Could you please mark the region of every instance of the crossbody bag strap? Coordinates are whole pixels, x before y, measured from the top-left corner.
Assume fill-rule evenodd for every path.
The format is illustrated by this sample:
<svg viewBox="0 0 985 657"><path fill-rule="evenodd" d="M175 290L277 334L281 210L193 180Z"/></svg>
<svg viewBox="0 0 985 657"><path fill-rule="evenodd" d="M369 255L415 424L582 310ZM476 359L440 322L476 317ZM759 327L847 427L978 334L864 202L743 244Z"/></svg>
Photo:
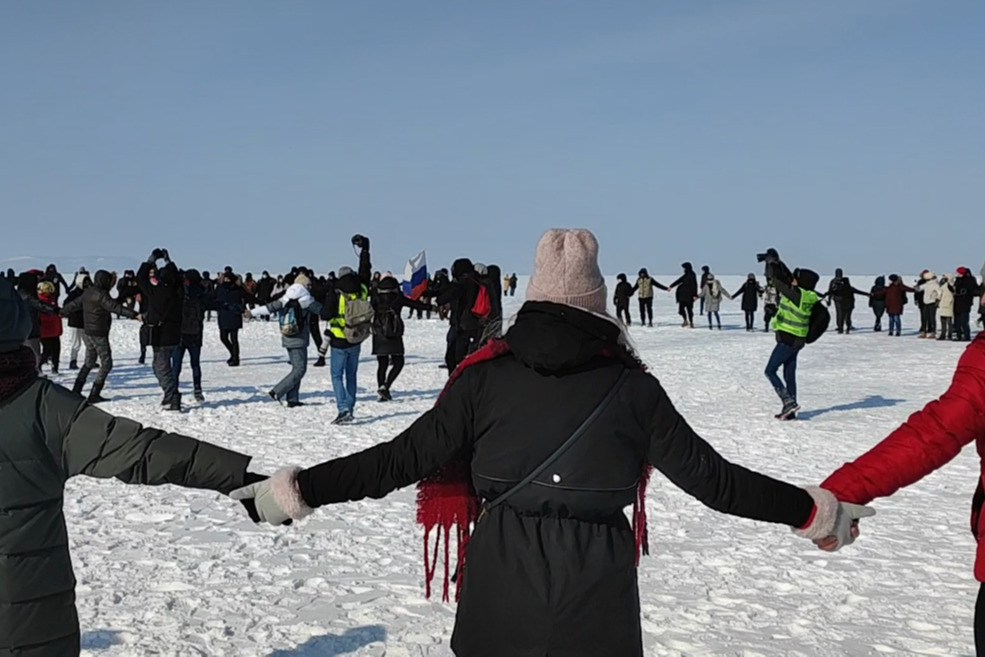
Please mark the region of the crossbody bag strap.
<svg viewBox="0 0 985 657"><path fill-rule="evenodd" d="M485 506L487 511L503 504L515 494L532 482L559 459L584 436L592 425L612 403L630 372L631 371L625 368L605 397L570 437L553 453L524 478L507 491Z"/></svg>

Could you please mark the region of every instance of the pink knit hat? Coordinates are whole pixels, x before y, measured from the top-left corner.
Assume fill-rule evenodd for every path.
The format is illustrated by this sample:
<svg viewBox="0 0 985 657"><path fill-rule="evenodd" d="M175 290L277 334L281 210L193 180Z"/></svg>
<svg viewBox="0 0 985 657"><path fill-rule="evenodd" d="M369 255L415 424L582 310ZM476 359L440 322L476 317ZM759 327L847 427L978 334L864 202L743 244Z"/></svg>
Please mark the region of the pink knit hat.
<svg viewBox="0 0 985 657"><path fill-rule="evenodd" d="M588 311L602 314L606 313L607 293L605 283L598 264L598 241L590 231L579 229L551 229L542 236L537 247L533 274L528 285L527 301L546 301L581 308Z"/></svg>

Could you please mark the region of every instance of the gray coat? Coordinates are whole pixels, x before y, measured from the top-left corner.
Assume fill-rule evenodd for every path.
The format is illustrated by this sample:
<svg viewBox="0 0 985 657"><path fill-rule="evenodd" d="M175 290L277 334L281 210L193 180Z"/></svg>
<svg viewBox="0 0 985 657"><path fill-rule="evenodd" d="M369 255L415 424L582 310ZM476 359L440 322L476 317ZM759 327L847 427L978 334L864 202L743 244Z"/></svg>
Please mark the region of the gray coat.
<svg viewBox="0 0 985 657"><path fill-rule="evenodd" d="M310 342L310 335L309 322L312 314L319 315L323 308L322 304L316 301L311 301L310 305L303 309L302 317L299 320L299 326L300 330L298 334L292 336L282 335L282 347L286 349L307 349ZM286 305L280 298L266 305L266 309L273 315L278 314L283 310Z"/></svg>
<svg viewBox="0 0 985 657"><path fill-rule="evenodd" d="M731 296L720 283L717 279L712 279L706 283L701 292L701 298L705 300L705 313L715 313L720 312L722 298Z"/></svg>
<svg viewBox="0 0 985 657"><path fill-rule="evenodd" d="M115 417L85 402L82 397L40 378L19 393L0 402L0 600L0 657L74 657L80 653L80 634L75 604L74 579L62 506L65 481L79 474L102 478L116 478L126 483L154 485L172 484L227 493L244 484L249 457L184 436L144 427L129 419Z"/></svg>

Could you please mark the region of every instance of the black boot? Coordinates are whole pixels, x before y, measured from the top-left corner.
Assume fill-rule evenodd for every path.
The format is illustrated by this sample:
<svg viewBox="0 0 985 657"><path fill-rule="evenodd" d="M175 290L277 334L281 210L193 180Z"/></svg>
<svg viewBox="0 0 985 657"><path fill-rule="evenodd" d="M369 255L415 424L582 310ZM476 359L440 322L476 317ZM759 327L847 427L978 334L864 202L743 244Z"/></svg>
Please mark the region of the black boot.
<svg viewBox="0 0 985 657"><path fill-rule="evenodd" d="M176 392L171 395L170 403L167 409L168 411L179 412L181 411L181 394L178 392Z"/></svg>
<svg viewBox="0 0 985 657"><path fill-rule="evenodd" d="M97 381L93 385L88 397L88 402L91 404L97 404L106 402L109 400L101 396L101 393L104 386L104 382Z"/></svg>
<svg viewBox="0 0 985 657"><path fill-rule="evenodd" d="M80 372L73 386L73 392L76 394L81 394L86 382L87 377L87 373Z"/></svg>
<svg viewBox="0 0 985 657"><path fill-rule="evenodd" d="M194 392L194 399L198 402L200 403L205 401L204 395L202 390L200 389L195 389Z"/></svg>
<svg viewBox="0 0 985 657"><path fill-rule="evenodd" d="M69 366L69 370L79 370L78 366L77 361L73 360L71 360Z"/></svg>
<svg viewBox="0 0 985 657"><path fill-rule="evenodd" d="M316 367L324 367L326 366L326 362L325 357L320 355L317 359L313 366Z"/></svg>

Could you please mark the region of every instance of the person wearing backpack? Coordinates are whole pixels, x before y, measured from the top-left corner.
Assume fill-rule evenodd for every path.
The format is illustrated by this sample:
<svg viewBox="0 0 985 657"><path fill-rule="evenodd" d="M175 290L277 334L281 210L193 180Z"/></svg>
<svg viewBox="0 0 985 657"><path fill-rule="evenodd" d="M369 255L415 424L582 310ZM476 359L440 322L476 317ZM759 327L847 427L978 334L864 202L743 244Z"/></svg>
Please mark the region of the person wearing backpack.
<svg viewBox="0 0 985 657"><path fill-rule="evenodd" d="M193 378L193 394L196 401L203 402L202 375L200 360L203 343L204 319L206 310L216 308L215 296L207 293L202 283L202 277L196 269L189 269L185 273L181 331L180 341L172 356L172 366L176 389L180 390L180 378L185 352L189 354Z"/></svg>
<svg viewBox="0 0 985 657"><path fill-rule="evenodd" d="M812 312L820 299L815 290L820 276L810 269L797 269L792 272L792 277L787 281L783 271L787 268L776 257L772 257L767 261L768 277L781 295L777 314L773 321L776 337L776 344L765 369L765 374L782 403L781 412L774 417L780 420L795 420L800 407L797 398L797 384L796 373L799 353L807 344L811 330ZM782 365L784 372L783 381L777 374Z"/></svg>
<svg viewBox="0 0 985 657"><path fill-rule="evenodd" d="M338 413L332 424L341 425L353 423L357 391L357 379L361 345L372 333L373 310L369 295L372 273L369 238L356 234L352 239L353 246L359 250L359 267L358 272L347 266L338 269L334 289L328 291L321 317L330 326L326 332L329 338L319 349L319 356L323 358L330 349L331 375Z"/></svg>
<svg viewBox="0 0 985 657"><path fill-rule="evenodd" d="M852 317L855 306L855 296L869 296L869 294L857 289L852 286L849 277L845 276L842 269L838 268L835 272L835 276L830 283L828 291L824 294L819 296L821 300L826 298L828 307L834 304L836 312L837 334L850 334L853 329Z"/></svg>
<svg viewBox="0 0 985 657"><path fill-rule="evenodd" d="M286 401L288 409L304 406L299 397L300 387L307 370L307 352L310 340L309 321L309 313L321 313L324 309L322 305L315 301L309 290L311 283L307 276L302 273L296 275L283 295L264 306L244 310L244 317L253 318L277 314L282 338L282 346L287 352L291 371L267 393L271 398L280 403Z"/></svg>
<svg viewBox="0 0 985 657"><path fill-rule="evenodd" d="M411 299L403 295L399 282L390 274L381 278L371 296L371 303L374 310L372 328L372 354L377 357L378 365L377 373L378 401L383 402L392 401L392 387L405 365L405 348L403 338L405 327L401 312L404 308L430 312L432 306L425 302Z"/></svg>
<svg viewBox="0 0 985 657"><path fill-rule="evenodd" d="M450 651L462 657L554 656L577 657L641 657L644 653L638 578L639 558L647 553L646 488L654 468L680 489L720 512L798 529L799 540L835 537L850 544L852 520L872 511L838 504L833 495L817 489L804 489L730 463L691 429L661 385L633 352L624 328L606 312L607 291L597 260L598 243L588 230L552 230L540 240L526 301L504 339L490 342L459 367L435 405L392 441L311 468L283 468L269 483L246 486L232 494L233 499L254 500L260 521L275 525L306 516L320 506L383 496L419 481L417 519L424 526L426 594L437 576L435 593L459 600Z"/></svg>

